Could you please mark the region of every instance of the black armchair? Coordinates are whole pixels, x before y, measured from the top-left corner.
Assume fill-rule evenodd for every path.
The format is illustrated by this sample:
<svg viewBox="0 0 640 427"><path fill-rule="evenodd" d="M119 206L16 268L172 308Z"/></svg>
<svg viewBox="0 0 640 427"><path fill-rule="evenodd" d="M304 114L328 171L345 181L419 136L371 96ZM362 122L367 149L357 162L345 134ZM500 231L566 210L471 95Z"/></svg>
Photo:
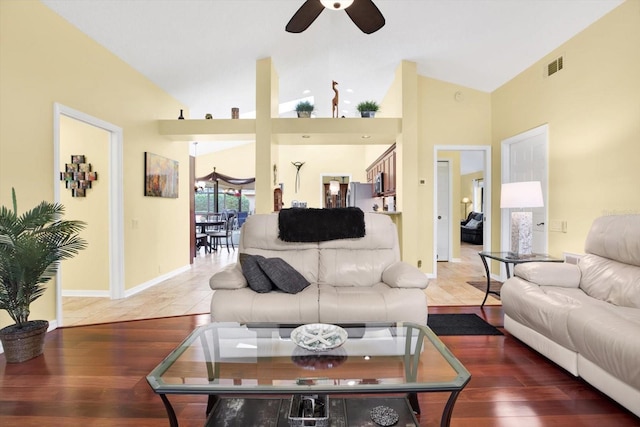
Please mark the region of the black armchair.
<svg viewBox="0 0 640 427"><path fill-rule="evenodd" d="M461 241L474 244L483 244L483 213L479 212L471 212L468 216L466 220L461 221Z"/></svg>

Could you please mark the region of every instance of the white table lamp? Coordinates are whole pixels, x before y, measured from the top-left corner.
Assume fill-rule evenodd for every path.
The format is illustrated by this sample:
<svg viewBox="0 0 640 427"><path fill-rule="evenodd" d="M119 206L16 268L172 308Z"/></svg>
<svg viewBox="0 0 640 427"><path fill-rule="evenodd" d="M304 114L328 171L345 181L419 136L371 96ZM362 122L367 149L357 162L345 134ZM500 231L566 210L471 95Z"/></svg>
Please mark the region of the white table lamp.
<svg viewBox="0 0 640 427"><path fill-rule="evenodd" d="M541 185L540 181L531 181L527 182L522 182L506 183L502 184L500 208L531 208L544 206ZM523 255L531 255L532 251L532 233L533 229L532 212L516 211L511 213L511 245L510 256L517 257Z"/></svg>

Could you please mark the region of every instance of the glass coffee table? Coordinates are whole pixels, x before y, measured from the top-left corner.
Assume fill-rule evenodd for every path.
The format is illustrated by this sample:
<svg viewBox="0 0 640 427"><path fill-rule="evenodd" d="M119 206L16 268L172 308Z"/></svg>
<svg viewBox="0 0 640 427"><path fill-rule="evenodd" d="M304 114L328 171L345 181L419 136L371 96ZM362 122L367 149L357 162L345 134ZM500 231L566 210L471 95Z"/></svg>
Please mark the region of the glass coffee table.
<svg viewBox="0 0 640 427"><path fill-rule="evenodd" d="M450 394L441 418L441 426L448 426L456 399L472 376L428 327L410 323L340 324L348 336L339 347L323 351L314 351L303 348L294 342L292 332L299 325L211 323L197 328L147 376L147 381L165 404L171 427L178 427L177 417L167 396L171 394L203 394L209 396L207 425L225 425L215 420L231 416L246 416L244 425L287 426L292 425L319 425L343 426L359 425L355 418L365 416L371 423L370 412L376 406L391 407L400 417L401 425L418 425L413 412L420 413L417 393L432 392L445 392ZM292 400L296 398L306 404L330 404L326 409L332 424L312 423L296 420ZM270 420L257 425L255 419ZM393 395L384 397L375 394Z"/></svg>

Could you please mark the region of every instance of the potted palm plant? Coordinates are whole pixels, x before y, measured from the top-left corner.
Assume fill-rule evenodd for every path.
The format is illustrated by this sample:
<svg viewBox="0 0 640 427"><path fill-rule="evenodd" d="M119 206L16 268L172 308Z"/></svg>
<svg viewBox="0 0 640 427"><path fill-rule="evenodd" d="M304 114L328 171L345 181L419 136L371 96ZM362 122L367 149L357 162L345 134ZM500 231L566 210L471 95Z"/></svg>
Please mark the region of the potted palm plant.
<svg viewBox="0 0 640 427"><path fill-rule="evenodd" d="M300 101L295 107L297 114L299 118L310 118L311 114L312 113L314 109L314 105L312 104L308 101Z"/></svg>
<svg viewBox="0 0 640 427"><path fill-rule="evenodd" d="M86 247L86 243L77 233L84 228L85 223L78 221L61 220L65 208L60 204L44 201L25 213L18 215L15 190L12 189L13 211L4 206L0 207L0 309L6 310L15 323L0 329L0 340L3 346L7 362L18 363L35 357L43 353L44 337L48 327L48 320L28 320L31 303L44 294L47 282L56 275L61 260L70 258Z"/></svg>
<svg viewBox="0 0 640 427"><path fill-rule="evenodd" d="M379 105L374 101L363 101L358 104L356 108L361 113L361 117L366 118L371 118L375 117L375 113L379 110Z"/></svg>

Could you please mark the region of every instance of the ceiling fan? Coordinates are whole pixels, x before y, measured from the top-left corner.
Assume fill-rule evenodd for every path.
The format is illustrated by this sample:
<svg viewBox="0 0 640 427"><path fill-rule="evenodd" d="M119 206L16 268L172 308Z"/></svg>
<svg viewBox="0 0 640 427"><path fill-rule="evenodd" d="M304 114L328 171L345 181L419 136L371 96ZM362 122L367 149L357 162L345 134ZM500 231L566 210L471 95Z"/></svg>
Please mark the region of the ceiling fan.
<svg viewBox="0 0 640 427"><path fill-rule="evenodd" d="M336 10L340 10L344 9L348 15L360 30L367 34L370 34L382 28L385 24L385 20L380 11L371 0L346 0L342 1L330 0L306 0L304 4L298 9L286 26L286 31L293 33L300 33L306 30L315 20L325 8Z"/></svg>

